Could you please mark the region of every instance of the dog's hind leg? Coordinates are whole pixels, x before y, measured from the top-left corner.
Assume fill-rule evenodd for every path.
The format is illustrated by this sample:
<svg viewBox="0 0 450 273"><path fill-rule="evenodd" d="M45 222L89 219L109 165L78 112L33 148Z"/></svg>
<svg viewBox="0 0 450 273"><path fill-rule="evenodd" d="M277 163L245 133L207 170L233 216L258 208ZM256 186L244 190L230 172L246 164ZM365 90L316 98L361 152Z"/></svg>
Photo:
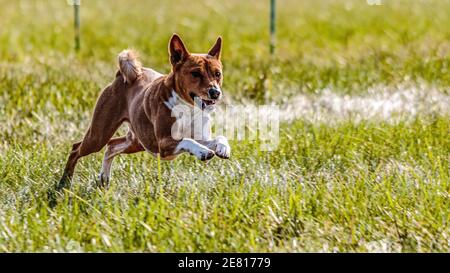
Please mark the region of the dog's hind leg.
<svg viewBox="0 0 450 273"><path fill-rule="evenodd" d="M57 190L60 191L64 188L66 188L69 186L70 180L73 174L74 169L79 157L79 148L82 142L80 141L81 142L74 143L72 147L72 150L67 161L62 178L60 180L57 186Z"/></svg>
<svg viewBox="0 0 450 273"><path fill-rule="evenodd" d="M102 165L102 169L99 176L99 186L104 187L109 187L109 181L110 177L111 167L114 157L122 153L129 154L143 151L145 150L143 147L135 137L131 131L129 131L126 137L112 138L108 143L106 151L104 156Z"/></svg>
<svg viewBox="0 0 450 273"><path fill-rule="evenodd" d="M106 87L101 94L97 101L91 123L82 141L74 144L66 165L63 175L57 187L58 191L68 186L79 158L101 150L110 140L119 126L126 120L128 115L127 111L128 107L127 92L130 85L142 76L142 68L135 53L129 50L126 50L119 54L119 72L116 73L116 77L113 83Z"/></svg>
<svg viewBox="0 0 450 273"><path fill-rule="evenodd" d="M77 163L80 158L99 151L106 145L113 135L116 130L120 126L121 122L119 123L115 123L114 126L109 126L106 130L100 131L96 131L98 135L100 132L104 132L100 136L92 134L93 129L92 125L89 129L83 140L83 141L73 144L72 150L67 161L62 178L60 180L57 186L57 190L60 191L64 188L69 187L70 181L72 177Z"/></svg>
<svg viewBox="0 0 450 273"><path fill-rule="evenodd" d="M106 100L106 96L101 96L98 100L90 126L82 141L74 144L66 164L62 178L57 186L57 190L61 190L70 185L70 181L73 175L75 167L79 159L82 157L101 150L109 141L124 120L124 114L116 109L121 109L118 104L110 103L108 106L105 102Z"/></svg>

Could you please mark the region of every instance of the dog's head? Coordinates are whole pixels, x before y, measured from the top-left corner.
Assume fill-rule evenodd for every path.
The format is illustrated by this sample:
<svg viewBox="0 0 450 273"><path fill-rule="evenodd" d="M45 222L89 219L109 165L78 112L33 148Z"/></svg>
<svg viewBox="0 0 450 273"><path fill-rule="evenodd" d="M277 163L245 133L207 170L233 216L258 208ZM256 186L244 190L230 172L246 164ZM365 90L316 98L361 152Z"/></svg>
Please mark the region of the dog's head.
<svg viewBox="0 0 450 273"><path fill-rule="evenodd" d="M213 107L221 99L222 95L221 89L223 76L222 75L222 65L220 59L222 44L222 40L220 36L207 54L193 54L189 53L180 37L174 33L169 43L169 47L170 61L172 65L173 78L175 90L181 98L193 105L198 105L202 110Z"/></svg>

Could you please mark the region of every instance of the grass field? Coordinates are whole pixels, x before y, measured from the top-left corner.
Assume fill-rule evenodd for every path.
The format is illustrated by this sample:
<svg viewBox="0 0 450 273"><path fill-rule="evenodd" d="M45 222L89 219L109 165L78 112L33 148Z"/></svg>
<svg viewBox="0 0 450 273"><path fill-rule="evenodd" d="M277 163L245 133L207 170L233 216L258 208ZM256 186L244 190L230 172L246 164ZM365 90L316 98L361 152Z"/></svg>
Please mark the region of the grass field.
<svg viewBox="0 0 450 273"><path fill-rule="evenodd" d="M190 1L188 8L185 1L82 1L81 11L82 35L81 52L73 51L73 8L62 1L0 0L0 239L0 251L5 252L85 252L177 252L181 251L294 252L446 252L450 251L450 27L450 1L383 1L381 6L371 6L365 1L310 1L278 0L278 24L276 57L268 56L268 1ZM123 48L132 47L139 51L144 65L168 73L167 42L173 32L179 33L193 52L207 51L219 33L225 39L223 56L226 100L229 104L279 104L281 109L280 144L274 152L261 151L257 142L231 140L232 158L226 161L215 158L206 165L186 154L173 161L159 163L152 155L143 153L118 157L114 163L111 189L102 191L94 186L100 168L102 153L83 158L78 165L72 188L53 207L49 206L48 194L60 178L71 145L83 136L100 89L113 79L116 67L116 56Z"/></svg>

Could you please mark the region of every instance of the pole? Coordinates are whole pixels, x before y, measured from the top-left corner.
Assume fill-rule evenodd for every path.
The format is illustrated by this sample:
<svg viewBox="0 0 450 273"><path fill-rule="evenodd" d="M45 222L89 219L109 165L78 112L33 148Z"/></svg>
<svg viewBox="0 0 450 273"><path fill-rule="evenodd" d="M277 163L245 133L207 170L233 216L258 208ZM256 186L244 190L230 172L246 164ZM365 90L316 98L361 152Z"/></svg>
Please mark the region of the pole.
<svg viewBox="0 0 450 273"><path fill-rule="evenodd" d="M74 30L75 35L74 38L75 46L75 50L78 51L80 50L80 14L79 10L80 4L80 0L75 0L73 1L74 11Z"/></svg>
<svg viewBox="0 0 450 273"><path fill-rule="evenodd" d="M276 38L275 34L276 30L275 22L276 18L276 0L270 0L270 54L273 55L275 50L275 46Z"/></svg>

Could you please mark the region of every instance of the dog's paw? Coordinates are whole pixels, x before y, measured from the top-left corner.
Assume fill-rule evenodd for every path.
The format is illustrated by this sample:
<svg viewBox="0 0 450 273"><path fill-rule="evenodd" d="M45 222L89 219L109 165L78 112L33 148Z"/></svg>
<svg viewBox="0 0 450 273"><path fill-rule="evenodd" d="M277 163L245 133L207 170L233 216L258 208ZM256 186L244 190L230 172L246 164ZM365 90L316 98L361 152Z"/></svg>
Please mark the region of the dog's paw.
<svg viewBox="0 0 450 273"><path fill-rule="evenodd" d="M196 157L202 161L206 161L209 160L213 158L215 154L214 151L207 149L202 149L200 150L199 150L196 156L198 156Z"/></svg>
<svg viewBox="0 0 450 273"><path fill-rule="evenodd" d="M107 175L102 172L101 172L98 178L98 180L96 180L96 183L99 188L103 188L108 189L110 185L110 179Z"/></svg>
<svg viewBox="0 0 450 273"><path fill-rule="evenodd" d="M231 150L230 146L226 143L218 143L215 150L215 154L221 158L224 159L229 159L231 154Z"/></svg>
<svg viewBox="0 0 450 273"><path fill-rule="evenodd" d="M211 150L205 146L201 145L195 145L197 146L193 146L191 151L190 152L191 154L195 156L202 161L206 161L209 160L214 157L215 153Z"/></svg>

